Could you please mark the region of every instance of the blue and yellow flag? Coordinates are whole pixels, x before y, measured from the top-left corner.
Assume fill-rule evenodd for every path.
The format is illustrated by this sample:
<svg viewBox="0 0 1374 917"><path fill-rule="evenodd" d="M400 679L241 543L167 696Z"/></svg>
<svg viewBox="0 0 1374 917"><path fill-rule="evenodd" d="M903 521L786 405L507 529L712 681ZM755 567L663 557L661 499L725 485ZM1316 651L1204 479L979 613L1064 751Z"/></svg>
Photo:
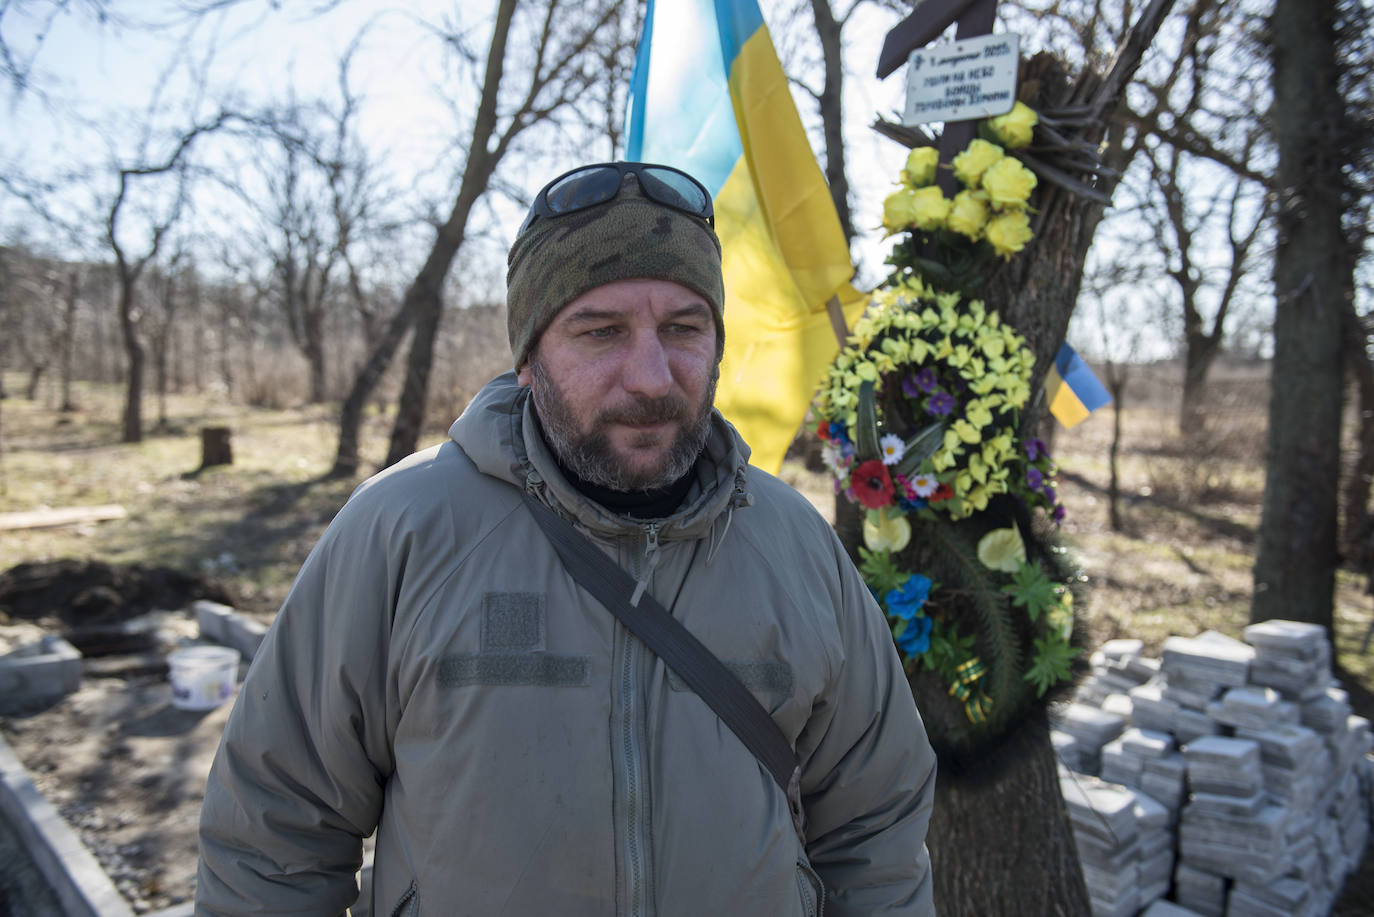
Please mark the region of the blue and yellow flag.
<svg viewBox="0 0 1374 917"><path fill-rule="evenodd" d="M862 310L863 298L849 283L854 270L833 201L790 95L788 84L755 0L677 0L659 5L650 0L631 84L626 159L670 164L696 177L713 194L717 231L723 246L726 344L716 405L751 446L753 463L775 473L838 346L826 309L827 301L837 295L850 325Z"/></svg>
<svg viewBox="0 0 1374 917"><path fill-rule="evenodd" d="M1088 417L1091 412L1109 403L1112 399L1085 361L1065 342L1057 353L1054 365L1050 367L1045 382L1045 390L1051 413L1066 427L1072 427Z"/></svg>

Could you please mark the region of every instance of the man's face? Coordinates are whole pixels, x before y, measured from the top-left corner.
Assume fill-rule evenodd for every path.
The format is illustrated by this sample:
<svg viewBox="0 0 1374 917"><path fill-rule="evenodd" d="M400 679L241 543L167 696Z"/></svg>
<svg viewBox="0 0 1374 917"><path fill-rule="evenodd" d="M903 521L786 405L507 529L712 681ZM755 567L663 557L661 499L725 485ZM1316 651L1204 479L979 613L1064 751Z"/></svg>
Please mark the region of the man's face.
<svg viewBox="0 0 1374 917"><path fill-rule="evenodd" d="M585 293L564 307L545 330L518 375L521 385L530 385L545 437L561 461L581 479L619 492L661 488L685 474L701 451L707 436L718 370L717 331L710 307L700 295L671 281L637 279L609 283Z"/></svg>

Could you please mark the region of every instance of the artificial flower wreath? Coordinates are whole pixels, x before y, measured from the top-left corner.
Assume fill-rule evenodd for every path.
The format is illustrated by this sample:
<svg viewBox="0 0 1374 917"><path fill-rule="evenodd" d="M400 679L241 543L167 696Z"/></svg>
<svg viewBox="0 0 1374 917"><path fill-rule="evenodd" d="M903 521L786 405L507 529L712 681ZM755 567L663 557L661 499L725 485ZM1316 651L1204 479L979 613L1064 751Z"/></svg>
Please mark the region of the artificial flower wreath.
<svg viewBox="0 0 1374 917"><path fill-rule="evenodd" d="M885 207L888 229L912 233L888 259L898 268L886 288L878 291L823 380L814 408L824 460L839 492L863 507L860 569L892 626L894 640L919 699L933 740L943 752L969 755L1007 730L1024 712L1070 678L1074 661L1072 572L1062 551L1050 545L1049 530L1065 516L1055 488L1055 467L1043 441L1020 433L1035 359L1023 338L957 280L962 272L943 270L927 257L940 237L949 263L968 264L972 248L1009 258L1029 241L1029 223L1004 237L991 227L1001 218L1024 220L1034 175L992 142L976 139L951 164L964 189L951 201L934 185L935 151L917 148L907 160L899 202ZM1034 118L1014 109L997 135L1027 140ZM932 683L949 708L930 703Z"/></svg>

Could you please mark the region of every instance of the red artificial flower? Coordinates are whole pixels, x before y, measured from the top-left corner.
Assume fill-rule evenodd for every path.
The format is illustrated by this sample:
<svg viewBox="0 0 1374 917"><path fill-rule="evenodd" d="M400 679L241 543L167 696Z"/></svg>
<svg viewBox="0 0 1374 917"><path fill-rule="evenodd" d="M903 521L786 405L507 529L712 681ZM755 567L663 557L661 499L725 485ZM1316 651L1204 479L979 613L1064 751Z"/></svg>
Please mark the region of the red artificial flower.
<svg viewBox="0 0 1374 917"><path fill-rule="evenodd" d="M817 426L816 435L823 441L830 442L829 423L824 420L820 420Z"/></svg>
<svg viewBox="0 0 1374 917"><path fill-rule="evenodd" d="M940 483L936 490L928 498L928 502L933 503L940 502L951 499L954 495L953 491L947 483Z"/></svg>
<svg viewBox="0 0 1374 917"><path fill-rule="evenodd" d="M887 466L877 459L866 461L857 466L851 474L851 485L857 500L869 509L879 509L890 504L894 495L894 487Z"/></svg>

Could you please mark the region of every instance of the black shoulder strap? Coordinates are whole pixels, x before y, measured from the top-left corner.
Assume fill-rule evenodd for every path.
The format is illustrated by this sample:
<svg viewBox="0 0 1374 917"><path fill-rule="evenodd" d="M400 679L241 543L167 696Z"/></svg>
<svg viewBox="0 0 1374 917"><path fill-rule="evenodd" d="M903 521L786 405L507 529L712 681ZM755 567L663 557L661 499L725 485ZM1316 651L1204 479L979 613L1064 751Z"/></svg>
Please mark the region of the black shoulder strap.
<svg viewBox="0 0 1374 917"><path fill-rule="evenodd" d="M797 833L805 844L804 823L800 801L800 768L790 743L765 709L731 671L649 593L643 593L637 607L629 602L636 586L633 578L553 511L525 493L524 500L570 574L690 686L759 760L787 795Z"/></svg>

